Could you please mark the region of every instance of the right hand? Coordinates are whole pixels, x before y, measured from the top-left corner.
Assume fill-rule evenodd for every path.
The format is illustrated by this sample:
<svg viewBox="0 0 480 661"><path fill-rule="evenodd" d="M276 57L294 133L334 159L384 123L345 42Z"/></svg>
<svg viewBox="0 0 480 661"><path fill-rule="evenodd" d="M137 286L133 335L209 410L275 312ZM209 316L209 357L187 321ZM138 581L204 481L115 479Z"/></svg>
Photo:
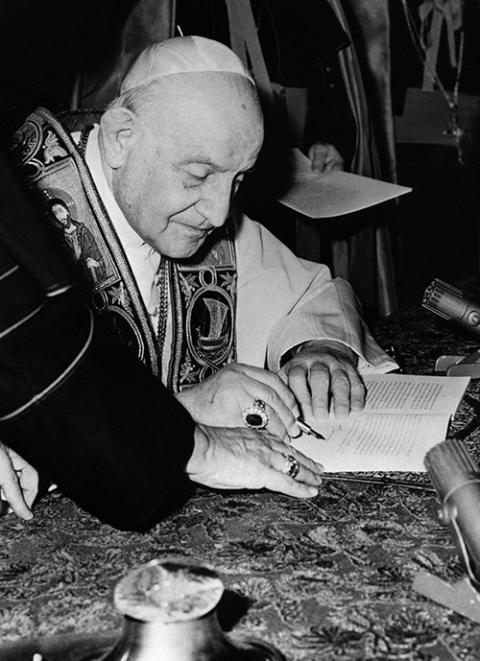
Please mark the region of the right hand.
<svg viewBox="0 0 480 661"><path fill-rule="evenodd" d="M334 170L344 170L344 162L342 157L338 151L333 145L319 141L311 145L310 149L308 151L308 156L312 163L311 167L312 171L320 174L330 172Z"/></svg>
<svg viewBox="0 0 480 661"><path fill-rule="evenodd" d="M262 400L266 403L266 411L269 420L267 430L281 440L297 436L301 433L295 421L301 412L293 394L278 375L263 369L247 365L234 363L220 369L217 373L200 383L177 394L177 398L197 423L217 427L239 427L245 425L241 413L251 406L256 398Z"/></svg>
<svg viewBox="0 0 480 661"><path fill-rule="evenodd" d="M246 428L225 428L197 426L194 435L195 443L192 455L186 467L186 471L192 481L212 488L223 489L267 489L300 498L308 498L316 495L321 482L323 467L296 450L291 446L280 441L268 432L259 432ZM300 471L295 479L282 472L287 455L293 455L300 465Z"/></svg>
<svg viewBox="0 0 480 661"><path fill-rule="evenodd" d="M6 501L16 515L24 520L28 520L32 519L33 515L31 511L31 507L37 495L38 489L38 473L32 466L15 452L0 442L0 490L2 498Z"/></svg>

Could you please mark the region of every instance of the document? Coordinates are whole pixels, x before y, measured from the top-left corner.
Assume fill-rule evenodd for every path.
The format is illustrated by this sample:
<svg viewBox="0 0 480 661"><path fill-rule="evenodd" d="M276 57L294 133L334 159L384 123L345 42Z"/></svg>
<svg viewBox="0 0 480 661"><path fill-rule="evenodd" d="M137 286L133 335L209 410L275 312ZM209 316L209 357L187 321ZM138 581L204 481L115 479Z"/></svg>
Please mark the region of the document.
<svg viewBox="0 0 480 661"><path fill-rule="evenodd" d="M290 153L287 179L278 201L310 218L316 219L336 217L357 211L397 197L411 191L410 188L338 170L319 174L311 171L311 162L299 149L292 149Z"/></svg>
<svg viewBox="0 0 480 661"><path fill-rule="evenodd" d="M362 412L352 414L345 420L338 421L333 417L314 428L326 437L324 441L305 435L293 440L294 447L324 466L326 472L414 471L425 472L423 461L427 451L446 437L450 420L455 414L470 380L470 377L453 377L384 374L364 376L367 391L366 406Z"/></svg>

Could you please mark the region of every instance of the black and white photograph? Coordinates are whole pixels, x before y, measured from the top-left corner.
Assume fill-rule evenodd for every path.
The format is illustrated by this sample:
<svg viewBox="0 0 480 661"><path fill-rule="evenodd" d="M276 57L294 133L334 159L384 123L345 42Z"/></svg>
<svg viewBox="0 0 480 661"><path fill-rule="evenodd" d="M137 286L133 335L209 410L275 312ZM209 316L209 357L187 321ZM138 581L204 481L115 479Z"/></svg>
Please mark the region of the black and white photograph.
<svg viewBox="0 0 480 661"><path fill-rule="evenodd" d="M479 661L480 647L480 1L471 0L0 0L0 661Z"/></svg>

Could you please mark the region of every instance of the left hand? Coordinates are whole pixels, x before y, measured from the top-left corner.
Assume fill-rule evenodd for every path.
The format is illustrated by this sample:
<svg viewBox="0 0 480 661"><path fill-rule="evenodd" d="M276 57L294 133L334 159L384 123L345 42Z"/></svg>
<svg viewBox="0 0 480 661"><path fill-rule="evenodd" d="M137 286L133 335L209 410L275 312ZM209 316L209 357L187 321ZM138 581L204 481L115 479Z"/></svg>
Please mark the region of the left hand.
<svg viewBox="0 0 480 661"><path fill-rule="evenodd" d="M1 443L0 444L0 489L2 493L2 497L8 504L17 516L25 520L30 520L33 516L31 508L38 491L38 473L32 466L14 451Z"/></svg>
<svg viewBox="0 0 480 661"><path fill-rule="evenodd" d="M301 408L305 421L311 424L327 419L331 407L337 419L345 418L353 411L363 410L365 403L365 387L356 368L357 357L351 349L339 342L314 340L304 343L298 347L293 356L280 369L279 374L294 394Z"/></svg>
<svg viewBox="0 0 480 661"><path fill-rule="evenodd" d="M320 173L327 173L333 170L344 170L344 162L342 157L336 148L332 145L322 142L314 142L308 150L308 156L312 162L311 168L313 172Z"/></svg>

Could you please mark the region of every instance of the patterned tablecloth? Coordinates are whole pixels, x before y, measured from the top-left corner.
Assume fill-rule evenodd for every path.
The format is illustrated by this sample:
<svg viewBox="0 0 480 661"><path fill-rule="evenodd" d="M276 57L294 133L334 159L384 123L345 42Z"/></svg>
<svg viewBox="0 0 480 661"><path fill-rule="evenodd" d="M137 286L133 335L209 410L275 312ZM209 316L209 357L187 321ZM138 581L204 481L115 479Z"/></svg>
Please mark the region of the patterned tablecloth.
<svg viewBox="0 0 480 661"><path fill-rule="evenodd" d="M36 508L33 522L26 524L8 514L0 522L0 637L3 642L53 634L110 631L118 628L121 621L112 604L113 585L131 569L151 559L173 555L188 556L210 564L221 573L227 592L218 612L223 627L237 634L253 635L276 645L290 661L313 660L421 659L425 660L480 659L480 626L452 611L428 600L412 591L412 580L422 568L452 583L464 576L448 530L438 521L435 495L425 475L406 476L386 473L370 483L327 476L319 496L306 502L268 493L213 493L199 488L184 508L145 534L119 532L95 520L58 493L47 496ZM461 353L475 349L478 343L451 329L425 311L411 310L375 324L374 332L384 347L394 343L408 372L431 373L435 359L441 353ZM477 423L480 410L480 381L471 383L454 423L452 433L463 438L476 457L479 434Z"/></svg>

